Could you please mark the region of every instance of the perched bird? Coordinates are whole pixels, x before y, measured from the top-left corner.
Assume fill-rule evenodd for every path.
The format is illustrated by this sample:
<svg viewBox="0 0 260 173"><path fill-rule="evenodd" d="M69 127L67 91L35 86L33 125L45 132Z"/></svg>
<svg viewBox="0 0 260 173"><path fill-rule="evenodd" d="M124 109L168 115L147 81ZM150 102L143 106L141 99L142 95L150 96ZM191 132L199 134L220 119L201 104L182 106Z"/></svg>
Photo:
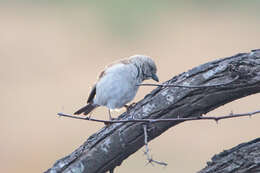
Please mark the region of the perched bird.
<svg viewBox="0 0 260 173"><path fill-rule="evenodd" d="M138 84L140 84L145 80L152 79L158 82L159 80L156 74L157 70L156 66L154 62L150 57L143 55L135 55L125 59L123 59L106 67L106 68L99 76L98 80L92 89L89 96L87 101L87 105L75 112L74 114L79 114L83 113L86 115L96 108L100 106L106 106L109 110L109 118L112 119L110 112L111 109L115 109L122 108L123 106L127 107L127 103L133 100L136 94L139 87Z"/></svg>

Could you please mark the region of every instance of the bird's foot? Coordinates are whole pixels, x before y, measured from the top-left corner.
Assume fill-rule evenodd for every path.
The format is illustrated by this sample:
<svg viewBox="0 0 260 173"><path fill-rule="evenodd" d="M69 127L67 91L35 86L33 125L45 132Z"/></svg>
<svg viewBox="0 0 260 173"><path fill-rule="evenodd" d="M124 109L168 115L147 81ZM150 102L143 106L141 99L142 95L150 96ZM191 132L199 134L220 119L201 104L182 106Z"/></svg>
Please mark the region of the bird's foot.
<svg viewBox="0 0 260 173"><path fill-rule="evenodd" d="M110 122L104 122L105 125L108 126L114 123ZM109 120L110 121L112 121L116 119L117 118L112 118L110 115Z"/></svg>
<svg viewBox="0 0 260 173"><path fill-rule="evenodd" d="M90 113L88 114L84 114L82 115L86 118L84 119L89 119L87 120L91 119L91 115L93 114ZM79 116L80 116L80 115L79 114Z"/></svg>
<svg viewBox="0 0 260 173"><path fill-rule="evenodd" d="M124 107L125 107L127 112L128 112L137 104L134 102L129 105L124 105Z"/></svg>
<svg viewBox="0 0 260 173"><path fill-rule="evenodd" d="M112 121L116 118L112 118L111 114L110 109L108 109L109 119L109 121ZM111 122L104 122L105 125L108 126L112 124Z"/></svg>

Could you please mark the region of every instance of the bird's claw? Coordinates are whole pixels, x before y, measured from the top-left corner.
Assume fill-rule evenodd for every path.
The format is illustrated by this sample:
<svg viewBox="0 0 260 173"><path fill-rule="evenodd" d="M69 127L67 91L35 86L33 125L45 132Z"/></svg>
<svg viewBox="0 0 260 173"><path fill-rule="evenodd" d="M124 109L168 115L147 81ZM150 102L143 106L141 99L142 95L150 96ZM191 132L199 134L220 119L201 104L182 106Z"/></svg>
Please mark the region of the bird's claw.
<svg viewBox="0 0 260 173"><path fill-rule="evenodd" d="M124 107L125 107L127 112L128 112L137 104L134 102L129 105L124 105Z"/></svg>

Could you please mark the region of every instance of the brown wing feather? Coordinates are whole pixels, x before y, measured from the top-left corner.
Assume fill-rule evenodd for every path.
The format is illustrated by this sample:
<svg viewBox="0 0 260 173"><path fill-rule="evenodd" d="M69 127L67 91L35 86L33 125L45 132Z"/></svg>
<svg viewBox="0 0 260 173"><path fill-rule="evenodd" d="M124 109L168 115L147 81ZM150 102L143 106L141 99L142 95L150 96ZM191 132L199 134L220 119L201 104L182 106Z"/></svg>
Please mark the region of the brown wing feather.
<svg viewBox="0 0 260 173"><path fill-rule="evenodd" d="M87 103L92 103L94 98L96 94L96 85L94 85L92 89L88 98Z"/></svg>

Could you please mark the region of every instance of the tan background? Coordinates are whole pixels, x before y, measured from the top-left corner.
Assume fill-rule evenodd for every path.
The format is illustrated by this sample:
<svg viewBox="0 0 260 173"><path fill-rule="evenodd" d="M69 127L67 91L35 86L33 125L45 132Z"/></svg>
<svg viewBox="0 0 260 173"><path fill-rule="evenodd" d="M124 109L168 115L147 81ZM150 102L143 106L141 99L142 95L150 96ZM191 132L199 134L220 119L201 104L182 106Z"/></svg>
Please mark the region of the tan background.
<svg viewBox="0 0 260 173"><path fill-rule="evenodd" d="M49 168L58 159L70 153L80 145L93 133L100 129L104 124L56 117L57 112L71 113L84 104L92 85L95 81L98 74L106 65L122 57L137 54L146 54L153 57L158 67L158 74L162 82L173 76L206 62L219 58L233 55L240 52L247 52L253 49L260 48L260 20L259 3L255 1L216 1L180 3L180 1L158 1L154 0L146 1L107 1L96 3L89 1L61 1L57 0L50 3L40 1L6 2L0 1L0 86L1 96L0 100L1 110L0 135L0 172L42 172ZM183 123L171 129L150 143L151 152L154 157L169 164L165 169L159 166L145 166L146 162L142 149L126 160L115 172L177 172L188 173L200 170L214 154L243 142L259 137L260 133L260 115L250 118L244 118L222 121L218 123L208 121ZM222 115L233 111L237 113L252 111L259 109L259 94L235 101L210 113L210 115ZM107 118L107 112L105 108L100 108L92 114L97 118ZM139 100L153 88L141 88L135 100ZM114 116L120 113L114 112Z"/></svg>

